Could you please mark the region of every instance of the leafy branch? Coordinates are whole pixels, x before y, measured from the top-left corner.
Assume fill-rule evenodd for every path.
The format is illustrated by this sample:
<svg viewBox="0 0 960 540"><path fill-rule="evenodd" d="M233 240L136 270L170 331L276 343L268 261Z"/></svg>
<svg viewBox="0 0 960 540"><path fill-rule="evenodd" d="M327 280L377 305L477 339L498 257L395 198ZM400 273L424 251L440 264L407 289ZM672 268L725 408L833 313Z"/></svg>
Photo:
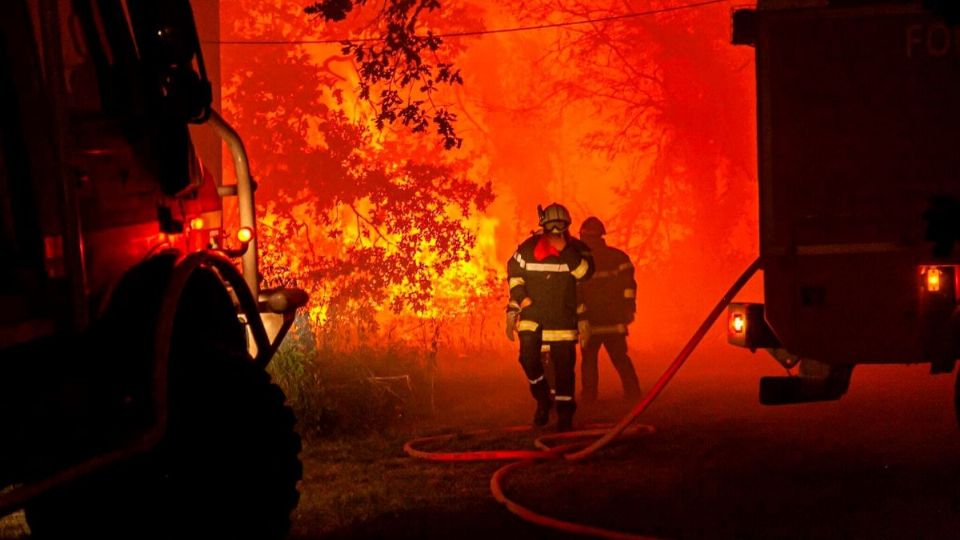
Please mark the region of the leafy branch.
<svg viewBox="0 0 960 540"><path fill-rule="evenodd" d="M429 52L435 59L444 39L428 30L425 35L416 33L420 17L441 7L440 0L386 0L380 9L377 20L381 39L360 39L343 41L342 52L356 61L360 81L357 95L375 106L375 123L379 129L398 121L415 133L424 132L433 124L446 149L459 148L463 142L456 132L456 114L433 101L432 97L440 86L463 85L461 73L452 62L428 61L425 57ZM369 0L322 0L306 6L305 13L322 17L329 22L343 21L355 8L366 5Z"/></svg>

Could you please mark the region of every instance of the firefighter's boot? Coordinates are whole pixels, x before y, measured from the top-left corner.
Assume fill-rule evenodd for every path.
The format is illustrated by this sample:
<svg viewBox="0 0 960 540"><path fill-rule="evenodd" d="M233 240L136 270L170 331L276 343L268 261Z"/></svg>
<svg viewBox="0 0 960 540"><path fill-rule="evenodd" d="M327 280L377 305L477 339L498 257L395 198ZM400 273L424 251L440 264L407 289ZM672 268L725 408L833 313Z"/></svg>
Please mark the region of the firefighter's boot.
<svg viewBox="0 0 960 540"><path fill-rule="evenodd" d="M537 405L533 419L534 426L543 426L547 424L549 420L550 411L552 407L552 401L549 386L546 380L542 379L536 383L530 385L531 392L537 403Z"/></svg>
<svg viewBox="0 0 960 540"><path fill-rule="evenodd" d="M577 407L575 402L571 401L557 402L557 414L558 418L556 428L558 432L564 432L571 431L573 427L573 417Z"/></svg>

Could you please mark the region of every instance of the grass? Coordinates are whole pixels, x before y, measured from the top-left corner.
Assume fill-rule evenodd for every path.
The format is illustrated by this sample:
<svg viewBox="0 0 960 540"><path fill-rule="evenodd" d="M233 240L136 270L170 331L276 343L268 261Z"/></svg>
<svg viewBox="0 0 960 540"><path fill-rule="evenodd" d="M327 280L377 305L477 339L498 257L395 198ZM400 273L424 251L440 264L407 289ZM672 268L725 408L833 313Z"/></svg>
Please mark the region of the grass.
<svg viewBox="0 0 960 540"><path fill-rule="evenodd" d="M446 372L439 382L436 397L437 412L380 432L342 436L315 436L308 438L302 458L305 464L305 478L301 485L302 499L295 516L292 538L418 538L567 538L523 522L504 510L490 495L489 478L503 462L439 463L410 458L402 450L404 443L412 438L488 427L527 424L534 408L518 366L515 371L498 369L478 377L471 373ZM478 437L465 436L443 444L442 450L534 449L533 440L540 433L494 433ZM484 372L487 368L478 367L476 371Z"/></svg>
<svg viewBox="0 0 960 540"><path fill-rule="evenodd" d="M583 463L547 462L517 471L507 482L506 492L517 501L545 514L590 524L668 538L754 539L777 538L955 538L960 526L960 461L960 441L951 409L952 383L900 368L880 381L895 381L916 393L914 404L890 399L890 389L861 372L862 382L844 401L787 408L763 408L756 403L754 376L690 375L672 387L642 421L658 426L658 433L605 449L593 459ZM526 423L533 406L515 371L507 370L500 375L445 377L438 386L438 415L373 435L309 440L303 456L307 473L301 489L303 496L291 538L566 538L560 534L525 524L492 499L488 481L499 463L431 463L405 457L401 446L410 438L455 430ZM449 449L531 448L531 433L455 441ZM577 413L579 422L615 418L624 405L612 398Z"/></svg>
<svg viewBox="0 0 960 540"><path fill-rule="evenodd" d="M309 538L317 536L351 538L375 537L393 529L392 522L406 530L395 530L398 537L418 538L430 527L429 523L417 523L416 515L426 516L436 513L466 513L475 511L478 506L488 506L489 514L496 514L499 509L494 505L484 504L488 497L484 480L495 470L496 464L487 463L440 465L414 460L403 454L401 449L406 435L378 435L343 440L315 442L309 446L303 457L309 465L303 485L303 497L298 510L293 538ZM451 533L458 529L453 525Z"/></svg>

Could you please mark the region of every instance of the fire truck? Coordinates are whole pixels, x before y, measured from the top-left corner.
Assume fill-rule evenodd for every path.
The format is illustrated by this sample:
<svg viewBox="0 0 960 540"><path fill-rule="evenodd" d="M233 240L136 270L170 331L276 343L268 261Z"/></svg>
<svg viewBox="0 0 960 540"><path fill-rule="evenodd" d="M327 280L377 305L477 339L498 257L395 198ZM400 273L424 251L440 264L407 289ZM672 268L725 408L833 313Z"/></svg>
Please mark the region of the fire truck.
<svg viewBox="0 0 960 540"><path fill-rule="evenodd" d="M759 0L756 7L734 12L733 43L755 48L758 124L760 252L764 291L764 304L730 304L728 311L728 342L752 350L765 349L788 370L797 367L797 376L765 377L760 382L760 401L767 405L838 399L846 393L855 365L928 363L933 374L951 373L960 352L960 312L958 308L960 212L960 32L956 2L877 0ZM960 416L960 391L955 405Z"/></svg>
<svg viewBox="0 0 960 540"><path fill-rule="evenodd" d="M294 417L265 369L307 296L297 289L259 290L254 186L241 138L211 106L212 93L191 7L188 0L7 0L0 18L0 434L0 515L23 509L34 538L283 538L287 533L302 471ZM219 172L199 160L190 130L206 130L223 141L232 159L235 182L216 182Z"/></svg>

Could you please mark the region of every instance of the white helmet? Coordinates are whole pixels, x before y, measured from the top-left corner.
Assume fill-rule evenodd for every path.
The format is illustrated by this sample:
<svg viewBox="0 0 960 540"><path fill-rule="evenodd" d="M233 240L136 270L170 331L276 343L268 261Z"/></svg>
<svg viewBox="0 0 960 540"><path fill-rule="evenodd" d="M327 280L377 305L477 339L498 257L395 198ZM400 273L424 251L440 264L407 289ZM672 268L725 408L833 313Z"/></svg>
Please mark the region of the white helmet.
<svg viewBox="0 0 960 540"><path fill-rule="evenodd" d="M538 206L539 224L546 232L552 232L556 233L565 232L568 228L572 221L569 211L563 206L557 203L553 203L545 208Z"/></svg>

